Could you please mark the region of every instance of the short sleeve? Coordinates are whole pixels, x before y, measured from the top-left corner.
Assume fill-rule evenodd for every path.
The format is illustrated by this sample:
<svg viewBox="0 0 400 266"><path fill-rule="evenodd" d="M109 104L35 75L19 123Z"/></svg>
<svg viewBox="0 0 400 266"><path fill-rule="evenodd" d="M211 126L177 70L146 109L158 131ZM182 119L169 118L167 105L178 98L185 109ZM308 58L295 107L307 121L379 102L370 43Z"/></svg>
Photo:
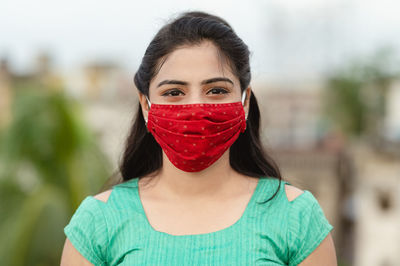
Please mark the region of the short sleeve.
<svg viewBox="0 0 400 266"><path fill-rule="evenodd" d="M289 251L289 266L296 265L300 263L317 248L320 243L326 238L328 234L333 228L325 216L323 211L316 198L309 191L305 190L299 197L290 202L291 206L289 216L287 239Z"/></svg>
<svg viewBox="0 0 400 266"><path fill-rule="evenodd" d="M102 210L99 201L92 196L88 196L83 200L71 219L68 225L64 229L64 233L75 248L79 252L90 262L95 265L105 265L105 257L108 240L106 221Z"/></svg>

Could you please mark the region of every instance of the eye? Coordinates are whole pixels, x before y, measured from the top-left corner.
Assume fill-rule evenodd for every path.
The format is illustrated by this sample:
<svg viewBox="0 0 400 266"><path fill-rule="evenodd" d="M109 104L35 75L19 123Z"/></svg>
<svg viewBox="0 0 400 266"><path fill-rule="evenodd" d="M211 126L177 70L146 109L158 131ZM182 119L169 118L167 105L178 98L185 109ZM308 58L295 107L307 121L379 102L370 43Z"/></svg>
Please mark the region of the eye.
<svg viewBox="0 0 400 266"><path fill-rule="evenodd" d="M171 89L173 90L170 90L162 94L162 96L169 96L167 95L175 96L179 96L179 92L180 93L184 94L179 90L175 89Z"/></svg>
<svg viewBox="0 0 400 266"><path fill-rule="evenodd" d="M230 92L225 89L220 87L216 87L214 88L213 88L207 92L212 92L212 94L225 94Z"/></svg>

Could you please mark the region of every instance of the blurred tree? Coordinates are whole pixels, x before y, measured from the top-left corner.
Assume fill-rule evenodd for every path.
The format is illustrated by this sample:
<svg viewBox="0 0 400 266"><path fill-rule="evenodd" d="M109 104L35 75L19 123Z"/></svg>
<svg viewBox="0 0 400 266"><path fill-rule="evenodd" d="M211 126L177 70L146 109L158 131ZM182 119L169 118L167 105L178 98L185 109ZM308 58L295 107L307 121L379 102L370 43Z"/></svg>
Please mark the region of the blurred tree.
<svg viewBox="0 0 400 266"><path fill-rule="evenodd" d="M81 118L82 114L80 105L60 92L63 90L46 90L32 84L25 84L16 89L12 110L13 118L9 126L0 136L0 265L58 265L65 237L63 229L84 197L96 193L109 175L110 164L97 145L95 138Z"/></svg>
<svg viewBox="0 0 400 266"><path fill-rule="evenodd" d="M388 90L393 80L399 77L398 71L399 66L395 60L394 53L392 49L386 47L380 49L372 56L364 60L356 60L351 62L346 66L329 75L327 81L324 101L326 108L325 113L327 118L340 128L346 134L351 137L356 137L365 136L374 139L379 139L381 135L382 122L385 115L387 95Z"/></svg>

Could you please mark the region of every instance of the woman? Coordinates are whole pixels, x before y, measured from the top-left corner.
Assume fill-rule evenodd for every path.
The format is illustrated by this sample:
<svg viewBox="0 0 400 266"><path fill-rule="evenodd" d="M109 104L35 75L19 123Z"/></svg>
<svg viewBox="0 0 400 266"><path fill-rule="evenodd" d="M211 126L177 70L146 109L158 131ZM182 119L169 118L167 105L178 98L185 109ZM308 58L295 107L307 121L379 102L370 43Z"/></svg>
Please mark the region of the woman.
<svg viewBox="0 0 400 266"><path fill-rule="evenodd" d="M248 48L236 34L227 22L218 17L202 12L186 12L162 28L150 43L134 79L140 102L120 167L123 182L100 194L87 197L81 204L64 231L67 237L61 261L62 265L326 265L336 265L335 250L330 232L333 228L326 219L317 201L309 191L302 191L281 178L278 168L264 152L260 142L259 125L260 115L256 99L249 85L251 77Z"/></svg>

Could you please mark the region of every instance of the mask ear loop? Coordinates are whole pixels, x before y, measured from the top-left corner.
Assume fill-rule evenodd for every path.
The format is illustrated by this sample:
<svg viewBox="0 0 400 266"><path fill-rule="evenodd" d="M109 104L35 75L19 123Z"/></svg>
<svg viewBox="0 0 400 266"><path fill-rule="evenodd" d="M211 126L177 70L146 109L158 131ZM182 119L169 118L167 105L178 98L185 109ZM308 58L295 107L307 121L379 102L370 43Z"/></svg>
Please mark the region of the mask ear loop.
<svg viewBox="0 0 400 266"><path fill-rule="evenodd" d="M242 106L244 106L244 104L247 94L246 95L246 90L244 90L242 94ZM247 121L247 114L245 118Z"/></svg>
<svg viewBox="0 0 400 266"><path fill-rule="evenodd" d="M147 96L146 95L146 99L149 106L149 108L151 108L151 104ZM145 124L147 128L147 121L145 118Z"/></svg>
<svg viewBox="0 0 400 266"><path fill-rule="evenodd" d="M147 96L146 95L146 99L150 109L151 105L151 104Z"/></svg>
<svg viewBox="0 0 400 266"><path fill-rule="evenodd" d="M243 91L242 96L242 104L244 107L244 102L246 98L246 91L247 90Z"/></svg>

